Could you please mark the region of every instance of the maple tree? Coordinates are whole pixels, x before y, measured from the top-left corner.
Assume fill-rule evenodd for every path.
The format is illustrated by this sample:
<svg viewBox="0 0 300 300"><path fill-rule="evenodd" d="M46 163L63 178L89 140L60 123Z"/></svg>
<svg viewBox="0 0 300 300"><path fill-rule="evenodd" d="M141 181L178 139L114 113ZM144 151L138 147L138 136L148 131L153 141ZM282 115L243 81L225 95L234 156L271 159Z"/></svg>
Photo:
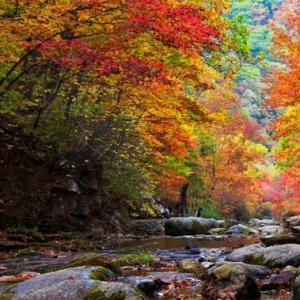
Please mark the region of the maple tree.
<svg viewBox="0 0 300 300"><path fill-rule="evenodd" d="M237 114L230 115L238 101L233 95L231 82L240 66L239 59L247 55L246 32L238 20L231 20L223 14L230 11L230 1L225 0L209 1L146 0L140 1L127 0L97 1L0 1L0 33L3 43L0 54L0 116L22 131L24 151L34 153L42 159L50 159L57 168L66 168L65 173L82 178L89 168L98 170L104 193L114 198L125 197L138 199L155 192L176 202L182 185L193 179L196 185L202 185L204 189L213 190L213 198L222 206L229 204L236 190L236 201L250 201L246 194L246 187L254 177L250 165L258 160L261 153L253 139L255 130L250 134L245 120ZM42 152L37 147L41 140L45 144ZM226 201L222 201L222 193L227 191Z"/></svg>
<svg viewBox="0 0 300 300"><path fill-rule="evenodd" d="M277 165L282 171L282 179L284 183L281 200L281 206L286 213L293 211L299 211L299 197L297 180L299 177L299 155L300 151L299 144L299 77L300 74L299 63L300 58L299 53L299 40L300 24L298 16L300 9L299 5L297 1L287 1L277 13L276 20L272 25L274 36L274 52L287 66L283 69L276 70L269 78L269 82L271 85L270 92L270 96L268 100L268 105L279 110L280 115L270 128L273 132L274 139L278 140L278 146L276 147L274 157L277 161Z"/></svg>
<svg viewBox="0 0 300 300"><path fill-rule="evenodd" d="M268 150L261 143L259 131L261 127L256 124L253 124L243 117L236 113L227 120L223 125L217 124L211 132L215 137L214 147L212 153L201 158L205 176L204 178L206 188L203 195L204 199L211 199L217 203L217 207L222 213L231 215L235 218L247 218L250 214L256 212L256 206L260 198L258 192L257 182L262 174L260 169L258 163L263 161Z"/></svg>

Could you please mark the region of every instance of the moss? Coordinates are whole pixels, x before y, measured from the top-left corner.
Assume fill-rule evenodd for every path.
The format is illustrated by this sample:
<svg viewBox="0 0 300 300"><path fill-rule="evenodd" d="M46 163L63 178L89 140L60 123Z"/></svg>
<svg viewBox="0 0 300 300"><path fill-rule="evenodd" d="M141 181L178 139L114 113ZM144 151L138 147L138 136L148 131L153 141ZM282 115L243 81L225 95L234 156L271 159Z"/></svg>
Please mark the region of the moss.
<svg viewBox="0 0 300 300"><path fill-rule="evenodd" d="M11 300L15 294L15 292L10 291L19 284L17 283L13 283L15 284L12 284L3 290L2 293L0 290L0 299L3 300Z"/></svg>
<svg viewBox="0 0 300 300"><path fill-rule="evenodd" d="M4 292L0 294L0 299L3 300L11 300L12 298L15 294L16 293L10 292Z"/></svg>
<svg viewBox="0 0 300 300"><path fill-rule="evenodd" d="M267 246L279 245L291 243L300 244L300 238L296 236L288 236L281 235L279 236L275 236L263 238L261 238L262 242Z"/></svg>
<svg viewBox="0 0 300 300"><path fill-rule="evenodd" d="M271 259L267 260L263 254L259 255L257 255L251 254L246 257L244 262L249 264L265 266L271 268L276 267L276 261L275 259Z"/></svg>
<svg viewBox="0 0 300 300"><path fill-rule="evenodd" d="M100 267L95 270L92 271L90 277L91 279L103 281L107 280L113 276L112 271L104 267Z"/></svg>
<svg viewBox="0 0 300 300"><path fill-rule="evenodd" d="M33 256L39 255L39 253L35 251L27 250L22 250L18 252L17 257Z"/></svg>
<svg viewBox="0 0 300 300"><path fill-rule="evenodd" d="M119 291L111 293L108 295L104 292L103 292L98 285L90 290L83 296L83 300L126 300L126 293L123 291Z"/></svg>
<svg viewBox="0 0 300 300"><path fill-rule="evenodd" d="M228 277L229 279L232 272L232 271L237 267L232 264L229 264L227 263L222 265L213 271L214 276L220 280L220 279L224 280L224 279L228 280Z"/></svg>
<svg viewBox="0 0 300 300"><path fill-rule="evenodd" d="M122 256L115 260L116 263L121 266L137 265L142 264L148 264L154 262L155 260L153 255L147 252L136 252L134 253Z"/></svg>
<svg viewBox="0 0 300 300"><path fill-rule="evenodd" d="M94 253L88 253L79 258L80 259L75 260L66 266L66 268L82 266L101 266L109 269L113 272L117 274L121 274L122 272L119 265L117 261L113 261L110 259L106 257L104 257Z"/></svg>

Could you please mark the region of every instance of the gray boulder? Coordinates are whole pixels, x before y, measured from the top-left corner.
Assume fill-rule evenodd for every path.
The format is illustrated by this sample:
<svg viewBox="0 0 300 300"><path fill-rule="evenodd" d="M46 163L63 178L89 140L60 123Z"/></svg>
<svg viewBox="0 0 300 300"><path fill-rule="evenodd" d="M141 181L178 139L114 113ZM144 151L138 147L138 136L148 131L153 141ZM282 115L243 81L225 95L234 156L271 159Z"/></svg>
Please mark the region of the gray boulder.
<svg viewBox="0 0 300 300"><path fill-rule="evenodd" d="M108 298L113 294L122 296L122 299L133 300L143 300L144 298L142 294L131 286L127 284L119 282L109 282L96 280L91 278L93 271L97 271L98 267L93 267L81 266L83 267L78 267L66 269L54 272L47 273L25 281L10 289L9 292L14 294L11 299L14 300L73 300L84 299L89 297Z"/></svg>
<svg viewBox="0 0 300 300"><path fill-rule="evenodd" d="M227 231L226 233L231 234L241 234L246 233L257 234L258 232L257 230L250 228L242 224L238 224L231 226Z"/></svg>
<svg viewBox="0 0 300 300"><path fill-rule="evenodd" d="M268 247L264 247L259 244L256 244L244 247L235 250L229 254L226 258L227 261L243 262L251 264L263 265L272 268L278 267L281 268L290 265L296 267L300 267L300 245L296 244L292 244L276 245Z"/></svg>
<svg viewBox="0 0 300 300"><path fill-rule="evenodd" d="M255 219L251 219L248 223L249 223L249 226L256 228L260 228L266 226L278 225L280 224L276 221L271 219L259 219L253 218Z"/></svg>
<svg viewBox="0 0 300 300"><path fill-rule="evenodd" d="M268 247L271 246L278 244L291 244L289 243L296 244L300 244L300 238L299 236L291 235L286 235L282 234L284 235L272 235L261 237L260 239L263 243L264 245Z"/></svg>
<svg viewBox="0 0 300 300"><path fill-rule="evenodd" d="M203 234L208 233L209 230L213 228L218 228L224 226L225 221L222 220L208 219L196 217L179 217L175 218L171 218L169 219L165 222L165 234L168 235L172 236L191 235Z"/></svg>
<svg viewBox="0 0 300 300"><path fill-rule="evenodd" d="M234 250L226 257L226 261L239 262L243 262L245 261L247 257L256 253L261 253L264 249L263 245L261 244L253 244L251 245L239 248Z"/></svg>
<svg viewBox="0 0 300 300"><path fill-rule="evenodd" d="M296 216L289 217L283 220L284 227L291 228L296 226L300 226L300 215L296 215Z"/></svg>
<svg viewBox="0 0 300 300"><path fill-rule="evenodd" d="M273 234L279 235L277 234L282 234L284 231L283 227L279 225L265 225L267 226L260 227L258 230L264 235L275 235Z"/></svg>

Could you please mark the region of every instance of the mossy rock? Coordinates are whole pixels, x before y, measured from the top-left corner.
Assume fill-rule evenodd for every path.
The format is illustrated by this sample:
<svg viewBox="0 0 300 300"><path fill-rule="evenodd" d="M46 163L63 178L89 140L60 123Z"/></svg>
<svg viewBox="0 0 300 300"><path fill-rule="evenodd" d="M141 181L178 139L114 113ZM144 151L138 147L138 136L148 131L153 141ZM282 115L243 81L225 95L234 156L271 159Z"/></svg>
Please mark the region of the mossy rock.
<svg viewBox="0 0 300 300"><path fill-rule="evenodd" d="M230 264L225 264L215 269L214 269L210 275L213 280L213 287L210 293L213 299L217 299L221 298L220 295L225 296L227 293L228 297L227 299L231 298L230 294L234 292L236 299L251 300L256 300L260 299L260 291L257 285L253 276L244 268L240 265Z"/></svg>
<svg viewBox="0 0 300 300"><path fill-rule="evenodd" d="M206 226L205 226L201 224L195 220L193 220L191 228L192 230L192 232L196 232L202 234L207 233L210 229L210 227Z"/></svg>
<svg viewBox="0 0 300 300"><path fill-rule="evenodd" d="M122 272L120 266L116 260L114 260L114 261L109 258L93 253L89 253L84 255L78 259L75 260L70 263L65 268L69 268L81 266L99 266L104 267L109 269L116 274L122 274Z"/></svg>
<svg viewBox="0 0 300 300"><path fill-rule="evenodd" d="M247 256L244 261L245 263L255 265L259 265L267 267L272 268L277 266L276 261L275 259L266 259L264 255L263 254L259 255L251 254Z"/></svg>
<svg viewBox="0 0 300 300"><path fill-rule="evenodd" d="M124 291L120 291L114 292L108 295L103 291L102 291L100 287L96 286L89 291L88 291L86 295L84 295L83 300L126 300L126 294Z"/></svg>
<svg viewBox="0 0 300 300"><path fill-rule="evenodd" d="M263 237L262 236L261 240L267 247L275 245L290 244L288 243L300 244L300 237L296 236L284 235L277 235L279 236Z"/></svg>
<svg viewBox="0 0 300 300"><path fill-rule="evenodd" d="M146 299L144 295L142 293L131 286L123 283L117 282L112 285L110 284L112 283L106 283L102 282L101 285L99 285L95 286L88 291L82 298L82 300L144 300Z"/></svg>
<svg viewBox="0 0 300 300"><path fill-rule="evenodd" d="M117 265L122 266L131 266L143 264L150 264L154 262L155 260L153 255L149 253L145 252L137 252L135 253L134 253L122 256L118 258L114 261Z"/></svg>
<svg viewBox="0 0 300 300"><path fill-rule="evenodd" d="M203 279L207 279L208 275L208 273L205 267L197 261L193 259L185 259L181 261L180 261L178 265L179 271L182 273L193 273L196 277L205 280Z"/></svg>
<svg viewBox="0 0 300 300"><path fill-rule="evenodd" d="M0 299L3 300L11 300L16 293L11 291L12 289L18 285L18 283L14 283L10 285L2 291L0 289Z"/></svg>
<svg viewBox="0 0 300 300"><path fill-rule="evenodd" d="M4 293L0 293L0 299L3 300L11 300L15 294L16 293L10 292L2 292Z"/></svg>
<svg viewBox="0 0 300 300"><path fill-rule="evenodd" d="M114 273L109 269L101 266L95 270L92 270L91 273L90 278L94 280L106 281L114 277Z"/></svg>

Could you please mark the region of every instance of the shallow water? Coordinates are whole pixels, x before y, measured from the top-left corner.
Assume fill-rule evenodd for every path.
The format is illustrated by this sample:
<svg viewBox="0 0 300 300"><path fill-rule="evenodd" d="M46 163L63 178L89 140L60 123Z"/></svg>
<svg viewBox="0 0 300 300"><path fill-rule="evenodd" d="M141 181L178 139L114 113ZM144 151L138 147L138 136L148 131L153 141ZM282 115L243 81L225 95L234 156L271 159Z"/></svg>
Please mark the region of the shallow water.
<svg viewBox="0 0 300 300"><path fill-rule="evenodd" d="M244 245L249 245L255 243L260 243L260 240L258 238L249 236L229 236L213 238L209 236L200 235L198 236L188 236L172 237L164 236L158 237L139 240L135 240L116 242L112 244L113 251L123 253L127 253L137 251L152 251L156 249L184 249L188 245L194 245L200 248L226 248L230 249Z"/></svg>
<svg viewBox="0 0 300 300"><path fill-rule="evenodd" d="M242 235L238 236L210 236L201 235L197 236L188 236L172 237L164 236L124 241L117 241L112 244L110 248L98 252L105 253L125 254L140 251L147 251L155 253L162 251L168 252L167 249L174 253L174 250L184 250L187 245L194 245L203 250L200 252L212 252L216 249L230 249L244 245L249 245L255 243L260 243L259 238L246 236ZM35 271L43 273L55 270L64 265L72 259L72 253L68 253L66 256L61 258L57 257L46 257L42 255L23 257L18 257L0 260L0 265L6 266L8 268L0 270L0 275L16 274L23 270L30 271ZM274 294L263 294L260 300L291 300L291 294L276 293ZM189 289L184 296L191 297L199 292L199 287L195 287L195 289ZM6 287L8 283L0 283L0 291ZM171 298L169 299L164 296L163 300L174 300Z"/></svg>
<svg viewBox="0 0 300 300"><path fill-rule="evenodd" d="M146 251L155 252L155 250L160 249L166 250L169 249L184 249L188 245L194 245L200 248L205 248L205 250L218 248L218 249L222 248L231 249L237 247L249 245L255 243L261 243L260 239L256 237L247 236L243 235L225 236L222 238L221 236L213 237L202 235L197 236L188 236L172 237L164 236L158 237L139 240L135 240L125 241L120 242L116 241L113 245L113 249L111 249L111 252L120 253L131 253L137 251ZM283 290L281 293L267 294L262 294L261 299L259 300L291 300L291 295L288 291L286 294Z"/></svg>

